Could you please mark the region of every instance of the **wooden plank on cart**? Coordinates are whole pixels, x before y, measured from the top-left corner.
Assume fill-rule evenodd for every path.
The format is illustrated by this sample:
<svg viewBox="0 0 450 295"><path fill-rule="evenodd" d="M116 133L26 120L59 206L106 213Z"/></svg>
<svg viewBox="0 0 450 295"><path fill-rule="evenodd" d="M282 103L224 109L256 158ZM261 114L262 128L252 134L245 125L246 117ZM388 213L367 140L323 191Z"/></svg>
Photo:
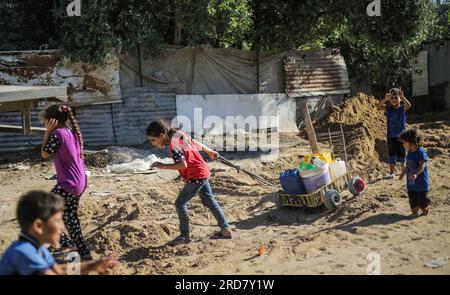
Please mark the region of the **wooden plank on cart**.
<svg viewBox="0 0 450 295"><path fill-rule="evenodd" d="M319 153L319 150L315 132L314 129L309 112L306 99L302 99L300 102L300 107L302 111L304 121L308 139L312 150L313 154Z"/></svg>

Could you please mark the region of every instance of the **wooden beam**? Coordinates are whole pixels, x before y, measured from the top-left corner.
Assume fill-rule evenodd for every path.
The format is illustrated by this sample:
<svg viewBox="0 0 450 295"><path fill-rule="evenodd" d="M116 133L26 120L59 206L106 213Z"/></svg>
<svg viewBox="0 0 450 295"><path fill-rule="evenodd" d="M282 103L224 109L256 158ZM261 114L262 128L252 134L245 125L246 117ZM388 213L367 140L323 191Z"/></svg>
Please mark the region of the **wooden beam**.
<svg viewBox="0 0 450 295"><path fill-rule="evenodd" d="M6 102L4 102L0 103L0 112L20 112L26 107L32 108L36 108L38 104L38 100L26 100L26 101Z"/></svg>
<svg viewBox="0 0 450 295"><path fill-rule="evenodd" d="M67 86L27 86L5 85L0 85L0 102L6 102L25 101L33 99L41 99L51 97L57 97L63 101L67 101Z"/></svg>
<svg viewBox="0 0 450 295"><path fill-rule="evenodd" d="M26 135L31 135L31 105L27 105L29 106L23 106L22 111L21 109L22 118L23 134Z"/></svg>
<svg viewBox="0 0 450 295"><path fill-rule="evenodd" d="M304 121L307 133L308 138L313 154L319 153L319 150L316 136L311 119L309 113L307 103L307 99L301 99L300 102L300 107L302 111Z"/></svg>
<svg viewBox="0 0 450 295"><path fill-rule="evenodd" d="M23 133L23 126L5 125L0 125L0 132L6 132L19 133ZM44 133L46 129L47 128L41 127L30 127L31 133L31 134Z"/></svg>

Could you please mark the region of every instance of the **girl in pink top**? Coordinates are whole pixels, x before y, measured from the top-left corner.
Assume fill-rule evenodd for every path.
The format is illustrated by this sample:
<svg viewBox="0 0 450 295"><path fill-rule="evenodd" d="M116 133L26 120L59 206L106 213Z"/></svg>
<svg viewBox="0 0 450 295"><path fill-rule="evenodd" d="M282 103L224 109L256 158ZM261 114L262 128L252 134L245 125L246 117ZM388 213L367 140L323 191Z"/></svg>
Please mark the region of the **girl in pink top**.
<svg viewBox="0 0 450 295"><path fill-rule="evenodd" d="M46 158L54 154L54 162L57 175L57 185L53 188L51 192L62 196L65 202L65 207L63 215L64 223L69 235L63 233L60 240L61 248L75 248L80 255L82 260L88 260L92 259L91 255L81 231L80 222L78 216L78 210L80 198L87 185L87 179L85 171L83 152L83 141L79 126L70 107L63 104L50 106L42 112L42 117L46 130L41 152L42 157Z"/></svg>

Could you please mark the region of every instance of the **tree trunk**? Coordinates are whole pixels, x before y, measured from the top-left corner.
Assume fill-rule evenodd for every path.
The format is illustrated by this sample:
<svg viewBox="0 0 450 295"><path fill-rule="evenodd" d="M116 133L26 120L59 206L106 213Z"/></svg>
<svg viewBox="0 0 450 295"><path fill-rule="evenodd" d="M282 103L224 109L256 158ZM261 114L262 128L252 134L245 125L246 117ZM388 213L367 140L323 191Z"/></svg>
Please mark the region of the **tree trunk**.
<svg viewBox="0 0 450 295"><path fill-rule="evenodd" d="M175 16L174 33L174 41L173 39L174 45L180 45L181 43L181 38L182 24L180 15L176 8L175 12Z"/></svg>

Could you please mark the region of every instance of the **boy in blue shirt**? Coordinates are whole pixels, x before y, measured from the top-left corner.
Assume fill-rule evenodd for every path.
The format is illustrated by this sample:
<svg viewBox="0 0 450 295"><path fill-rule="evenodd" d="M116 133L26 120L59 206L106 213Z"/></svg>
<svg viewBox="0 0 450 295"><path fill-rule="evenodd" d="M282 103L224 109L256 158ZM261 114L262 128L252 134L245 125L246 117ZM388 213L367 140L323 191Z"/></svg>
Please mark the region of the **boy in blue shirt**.
<svg viewBox="0 0 450 295"><path fill-rule="evenodd" d="M423 215L427 215L429 211L429 206L431 202L430 198L427 196L429 189L429 184L428 169L427 165L428 159L427 153L421 145L421 139L416 130L412 129L404 132L400 135L400 140L405 148L408 152L406 166L400 176L401 181L405 175L407 176L407 188L409 200L413 216L419 216L419 210L421 210Z"/></svg>
<svg viewBox="0 0 450 295"><path fill-rule="evenodd" d="M389 158L389 171L388 178L393 178L395 175L395 169L396 163L400 163L403 170L405 161L405 150L399 140L399 136L406 128L406 113L411 107L411 103L406 98L401 88L393 88L386 94L384 99L379 102L378 108L384 110L387 118L387 138ZM386 107L386 102L390 102Z"/></svg>
<svg viewBox="0 0 450 295"><path fill-rule="evenodd" d="M95 261L81 263L76 266L73 264L56 264L52 256L45 246L49 244L57 244L64 226L62 218L62 213L64 209L64 200L58 196L42 191L31 191L20 198L16 212L21 231L19 239L11 244L0 259L0 275L36 275L40 274L47 275L55 275L68 274L72 268L78 269L80 274L84 274L93 271L104 273L116 265L117 261L112 258L106 258Z"/></svg>

